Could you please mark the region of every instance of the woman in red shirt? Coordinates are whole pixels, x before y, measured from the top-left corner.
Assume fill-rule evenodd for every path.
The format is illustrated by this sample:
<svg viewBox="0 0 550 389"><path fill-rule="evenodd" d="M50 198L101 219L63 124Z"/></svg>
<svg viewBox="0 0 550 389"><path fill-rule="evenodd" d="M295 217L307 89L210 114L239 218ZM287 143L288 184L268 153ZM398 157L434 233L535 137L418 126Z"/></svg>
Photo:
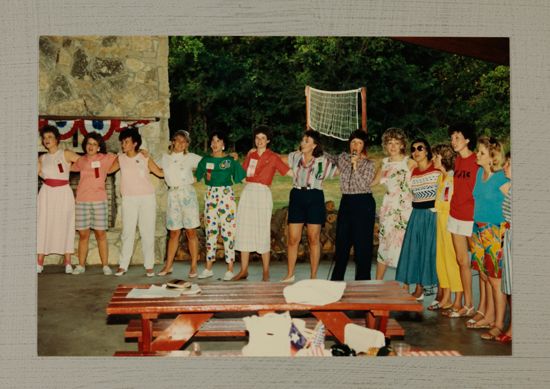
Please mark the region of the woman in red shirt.
<svg viewBox="0 0 550 389"><path fill-rule="evenodd" d="M269 281L269 267L271 243L270 238L273 203L270 187L274 176L277 171L282 175L292 175L292 171L279 155L275 153L268 148L271 138L271 131L269 127L262 125L254 129L254 140L256 149L248 154L243 165L246 172L246 185L242 192L238 207L236 219L237 223L235 249L241 252L241 271L231 279L235 281L248 278L248 268L250 252L257 252L261 254L263 270L262 281Z"/></svg>

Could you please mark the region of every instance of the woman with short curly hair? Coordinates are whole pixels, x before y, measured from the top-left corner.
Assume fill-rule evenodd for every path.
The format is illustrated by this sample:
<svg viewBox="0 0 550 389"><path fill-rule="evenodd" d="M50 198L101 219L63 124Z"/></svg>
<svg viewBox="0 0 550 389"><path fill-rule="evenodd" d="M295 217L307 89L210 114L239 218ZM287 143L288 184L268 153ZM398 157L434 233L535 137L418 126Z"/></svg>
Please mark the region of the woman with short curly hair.
<svg viewBox="0 0 550 389"><path fill-rule="evenodd" d="M407 154L407 137L402 129L392 127L387 129L382 136L382 144L387 157L383 159L381 167L371 185L382 184L386 186L386 190L379 213L379 242L377 258L376 280L383 280L387 266L397 267L404 236L412 209L412 195L410 184L411 170L416 164Z"/></svg>

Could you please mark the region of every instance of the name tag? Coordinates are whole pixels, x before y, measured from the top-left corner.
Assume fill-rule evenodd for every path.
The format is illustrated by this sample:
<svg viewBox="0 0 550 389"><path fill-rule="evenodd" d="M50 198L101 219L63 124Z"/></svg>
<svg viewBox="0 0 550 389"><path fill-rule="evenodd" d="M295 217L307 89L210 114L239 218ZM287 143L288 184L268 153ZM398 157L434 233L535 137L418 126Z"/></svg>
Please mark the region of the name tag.
<svg viewBox="0 0 550 389"><path fill-rule="evenodd" d="M206 169L209 170L213 170L215 166L215 164L213 163L206 163Z"/></svg>
<svg viewBox="0 0 550 389"><path fill-rule="evenodd" d="M252 177L254 176L258 161L257 159L250 159L249 164L247 171L247 177Z"/></svg>
<svg viewBox="0 0 550 389"><path fill-rule="evenodd" d="M100 168L101 166L101 165L100 161L95 161L91 162L91 167L94 168Z"/></svg>

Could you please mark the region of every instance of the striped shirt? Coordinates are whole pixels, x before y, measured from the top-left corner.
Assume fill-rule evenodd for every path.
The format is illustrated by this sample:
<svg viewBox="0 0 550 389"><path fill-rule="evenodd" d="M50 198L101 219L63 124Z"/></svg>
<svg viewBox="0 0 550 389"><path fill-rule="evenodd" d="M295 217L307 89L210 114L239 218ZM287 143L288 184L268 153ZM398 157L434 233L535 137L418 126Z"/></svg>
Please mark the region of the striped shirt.
<svg viewBox="0 0 550 389"><path fill-rule="evenodd" d="M324 154L316 158L312 158L307 164L303 158L303 153L299 151L295 151L288 155L288 162L294 174L293 181L293 186L296 188L300 188L317 189L322 190L322 184L325 179L333 177L336 170L336 165L331 162Z"/></svg>
<svg viewBox="0 0 550 389"><path fill-rule="evenodd" d="M512 188L510 187L508 192L505 196L502 205L502 209L504 218L506 222L511 223L512 215Z"/></svg>
<svg viewBox="0 0 550 389"><path fill-rule="evenodd" d="M427 207L434 207L429 203L433 204L436 198L438 183L438 179L441 172L434 168L433 164L431 164L422 172L418 167L413 170L411 178L411 187L413 195L413 208L415 205L422 207L422 203Z"/></svg>

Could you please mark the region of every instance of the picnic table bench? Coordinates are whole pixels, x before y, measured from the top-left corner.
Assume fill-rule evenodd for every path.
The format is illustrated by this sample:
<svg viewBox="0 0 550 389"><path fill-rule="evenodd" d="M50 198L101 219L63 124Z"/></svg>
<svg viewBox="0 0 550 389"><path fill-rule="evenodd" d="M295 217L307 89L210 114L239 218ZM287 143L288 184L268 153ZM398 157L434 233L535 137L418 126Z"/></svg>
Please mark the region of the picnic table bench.
<svg viewBox="0 0 550 389"><path fill-rule="evenodd" d="M213 318L215 314L222 313L263 315L270 312L309 312L314 318L323 322L327 331L339 341L344 343L344 329L347 324L355 322L345 313L353 311L366 313L362 321L367 327L377 329L388 335L389 312L394 311L422 311L422 304L409 294L395 281L351 281L346 283L346 288L340 301L321 306L305 304L287 303L283 295L283 289L289 284L262 282L211 282L199 284L203 293L196 295L184 295L174 298L126 298L127 294L134 288L147 288L151 285L118 285L106 309L107 315L140 315L140 322L131 322L125 335L138 337L138 350L145 355L150 352L179 350L183 346L194 336L245 336L244 328L236 324L236 320ZM164 314L178 315L172 319L157 319Z"/></svg>

